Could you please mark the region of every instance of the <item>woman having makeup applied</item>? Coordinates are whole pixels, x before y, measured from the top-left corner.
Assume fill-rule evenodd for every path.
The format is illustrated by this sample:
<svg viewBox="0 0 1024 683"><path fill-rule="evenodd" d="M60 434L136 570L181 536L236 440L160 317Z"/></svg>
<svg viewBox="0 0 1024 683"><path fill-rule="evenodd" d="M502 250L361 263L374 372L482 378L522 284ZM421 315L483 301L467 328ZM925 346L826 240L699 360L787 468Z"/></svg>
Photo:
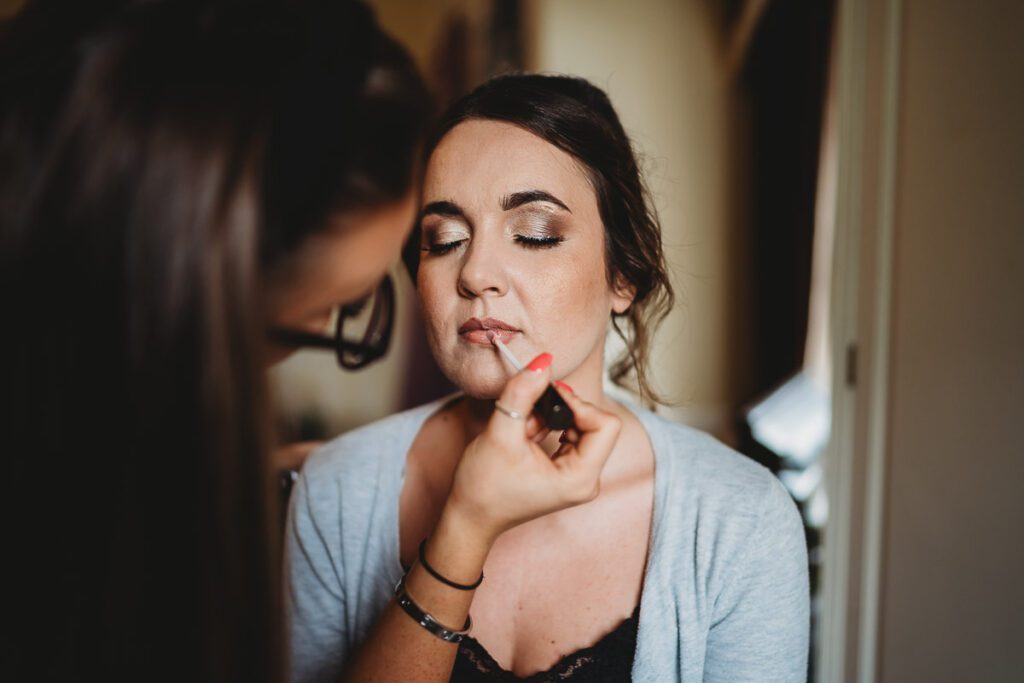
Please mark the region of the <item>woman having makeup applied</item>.
<svg viewBox="0 0 1024 683"><path fill-rule="evenodd" d="M809 617L806 551L799 514L785 490L767 470L706 436L604 393L604 350L609 326L624 336L627 353L610 368L613 382L632 376L644 399L653 399L647 377L648 340L672 301L656 217L644 191L631 146L606 95L582 79L518 74L492 80L453 106L430 144L419 229L406 256L416 280L431 349L444 373L462 390L458 395L402 413L339 438L312 455L293 495L287 532L286 563L293 680L538 681L796 681L806 676ZM574 414L574 427L554 433L531 410L533 400L551 380ZM498 342L520 359L533 359L524 373L516 373ZM603 440L611 443L608 457L587 450Z"/></svg>

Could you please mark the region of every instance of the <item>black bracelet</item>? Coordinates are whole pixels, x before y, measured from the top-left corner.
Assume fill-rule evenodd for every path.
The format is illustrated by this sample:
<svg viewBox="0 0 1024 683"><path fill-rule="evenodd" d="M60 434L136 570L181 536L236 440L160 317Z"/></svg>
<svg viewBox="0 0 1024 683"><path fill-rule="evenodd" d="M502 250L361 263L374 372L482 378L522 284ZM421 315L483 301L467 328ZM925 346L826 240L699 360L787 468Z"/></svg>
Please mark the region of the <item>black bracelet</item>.
<svg viewBox="0 0 1024 683"><path fill-rule="evenodd" d="M404 577L396 584L395 593L397 603L415 622L436 637L444 641L457 644L461 642L472 626L472 619L468 614L464 627L460 630L451 629L442 625L430 614L422 610L411 598L405 590Z"/></svg>
<svg viewBox="0 0 1024 683"><path fill-rule="evenodd" d="M483 572L475 583L469 585L456 583L443 576L430 566L425 557L425 549L426 539L424 539L419 546L418 555L420 563L427 572L433 577L446 585L455 589L464 591L475 590L482 582L484 578Z"/></svg>

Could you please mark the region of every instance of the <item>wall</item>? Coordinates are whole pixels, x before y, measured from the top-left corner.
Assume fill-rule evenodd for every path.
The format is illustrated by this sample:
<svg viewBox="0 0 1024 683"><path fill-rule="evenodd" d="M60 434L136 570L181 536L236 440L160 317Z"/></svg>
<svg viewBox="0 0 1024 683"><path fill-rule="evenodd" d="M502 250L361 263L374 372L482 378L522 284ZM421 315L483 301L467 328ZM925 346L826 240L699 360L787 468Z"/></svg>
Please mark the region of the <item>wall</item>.
<svg viewBox="0 0 1024 683"><path fill-rule="evenodd" d="M642 157L642 163L662 221L663 239L679 301L656 339L652 361L659 389L680 404L664 412L723 436L728 431L737 400L749 392L749 369L736 359L747 358L749 304L742 295L742 279L751 255L745 251L744 215L734 197L746 196L742 139L744 107L727 68L718 3L695 0L651 0L629 3L606 0L531 0L526 3L528 54L534 70L568 73L584 77L606 90Z"/></svg>
<svg viewBox="0 0 1024 683"><path fill-rule="evenodd" d="M904 0L895 184L891 337L878 664L879 681L1018 681L1024 669L1024 440L1024 302L1024 88L1020 87L1024 64L1024 4L1013 0L966 3L956 0Z"/></svg>
<svg viewBox="0 0 1024 683"><path fill-rule="evenodd" d="M744 109L726 64L720 6L708 0L648 0L640 4L605 0L523 0L527 68L583 75L608 91L640 154L663 224L665 244L679 303L656 338L652 363L657 386L677 404L664 412L727 438L737 403L750 394L750 381L749 354L749 305L742 280L751 256L746 249L744 215L734 197L745 196ZM388 359L362 373L341 377L329 354L302 351L275 371L279 402L289 414L322 414L332 434L392 412L399 405L412 328L408 313L414 296L403 273L398 279L401 318ZM439 3L377 0L373 3L383 26L406 46L426 73L450 15L462 14L473 36L486 36L490 19L489 3L472 0L445 0ZM469 51L482 61L480 45L473 41Z"/></svg>

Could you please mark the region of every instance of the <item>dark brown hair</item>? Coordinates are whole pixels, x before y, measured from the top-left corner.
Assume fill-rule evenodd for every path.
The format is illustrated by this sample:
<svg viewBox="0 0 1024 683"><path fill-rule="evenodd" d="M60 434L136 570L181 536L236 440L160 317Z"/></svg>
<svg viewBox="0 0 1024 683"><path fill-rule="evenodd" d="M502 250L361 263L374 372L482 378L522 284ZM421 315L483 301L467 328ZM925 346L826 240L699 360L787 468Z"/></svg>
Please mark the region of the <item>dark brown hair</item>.
<svg viewBox="0 0 1024 683"><path fill-rule="evenodd" d="M284 65L284 86L276 95L263 186L265 202L266 228L262 251L263 262L270 265L286 256L313 231L321 229L327 217L334 212L378 206L399 200L417 183L422 170L421 147L432 121L433 103L423 81L404 49L375 27L368 10L360 4L323 0L316 12L310 12L282 38L293 57ZM337 14L343 15L333 21L324 21Z"/></svg>
<svg viewBox="0 0 1024 683"><path fill-rule="evenodd" d="M574 157L586 171L592 184L605 230L606 263L609 284L627 283L636 291L632 304L624 314L612 316L613 327L626 344L626 352L611 365L610 376L615 383L627 387L631 373L642 400L649 402L660 400L648 378L648 355L653 333L672 306L673 294L662 249L660 225L641 176L631 144L606 94L582 78L557 75L512 74L493 78L456 103L443 116L427 147L428 156L447 132L465 120L488 119L515 124ZM406 263L415 271L418 248L405 250Z"/></svg>
<svg viewBox="0 0 1024 683"><path fill-rule="evenodd" d="M419 80L404 54L382 36L365 7L336 2L334 11L289 9L294 3L124 3L77 34L32 11L5 35L0 64L0 305L5 321L0 350L5 367L0 409L7 482L3 525L10 570L6 620L16 634L4 644L4 680L278 681L283 675L277 507L268 457L271 439L264 387L261 267L268 268L323 224L327 214L361 191L367 204L409 187L423 110L422 87L402 88ZM322 119L311 139L335 151L318 186L316 208L288 218L289 200L263 192L290 164L273 155L264 174L264 151L289 143L286 105L291 94L313 107L318 93L294 87L297 80L360 111L403 109L385 120L401 123L394 163L376 166L359 153L362 131ZM354 67L343 50L310 60L315 40L356 41L360 47ZM394 89L371 84L380 71L395 74Z"/></svg>

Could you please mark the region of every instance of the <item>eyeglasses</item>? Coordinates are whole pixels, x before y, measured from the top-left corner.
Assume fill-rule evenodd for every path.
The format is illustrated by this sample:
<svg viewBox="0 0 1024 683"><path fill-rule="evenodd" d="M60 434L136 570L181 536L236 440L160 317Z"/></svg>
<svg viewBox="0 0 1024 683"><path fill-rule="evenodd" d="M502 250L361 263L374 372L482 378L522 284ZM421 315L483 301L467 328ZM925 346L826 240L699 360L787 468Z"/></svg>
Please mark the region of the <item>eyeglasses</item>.
<svg viewBox="0 0 1024 683"><path fill-rule="evenodd" d="M360 301L340 306L337 315L333 337L285 328L272 328L269 333L272 340L284 346L321 348L334 350L340 367L354 371L363 368L384 356L388 350L393 325L395 305L394 286L390 276L385 276L374 293Z"/></svg>

